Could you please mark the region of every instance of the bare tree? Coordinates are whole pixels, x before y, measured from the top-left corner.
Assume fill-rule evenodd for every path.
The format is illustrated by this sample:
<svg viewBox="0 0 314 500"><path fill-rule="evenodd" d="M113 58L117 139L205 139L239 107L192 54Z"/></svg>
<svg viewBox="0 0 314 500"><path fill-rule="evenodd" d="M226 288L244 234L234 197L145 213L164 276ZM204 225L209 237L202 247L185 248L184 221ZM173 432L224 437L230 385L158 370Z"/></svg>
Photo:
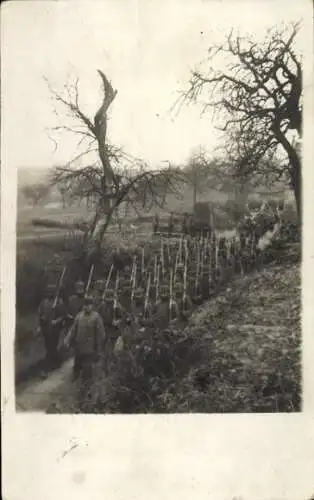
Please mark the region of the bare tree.
<svg viewBox="0 0 314 500"><path fill-rule="evenodd" d="M184 169L188 182L192 186L193 192L193 202L194 208L197 203L198 194L203 194L210 190L228 193L235 192L239 190L242 191L246 188L246 181L239 182L239 181L234 174L231 163L228 159L221 157L212 157L210 158L203 148L200 147L192 153Z"/></svg>
<svg viewBox="0 0 314 500"><path fill-rule="evenodd" d="M301 57L297 56L295 42L300 24L293 24L281 30L274 28L269 31L263 43L256 43L252 38L235 35L232 30L224 44L210 47L206 68L193 71L188 90L181 94L178 103L202 101L203 112L213 109L214 119L218 118L218 129L224 132L227 136L225 147L239 177L246 178L261 175L266 177L271 175L277 179L287 178L295 196L296 204L300 220L302 200L301 187L301 160L297 144L291 131L300 139L302 132L302 76ZM223 57L227 63L222 70L218 69ZM284 157L282 161L278 161L278 154ZM277 157L277 161L271 161Z"/></svg>
<svg viewBox="0 0 314 500"><path fill-rule="evenodd" d="M188 182L192 188L193 196L193 209L195 210L196 205L198 200L198 195L204 193L208 187L209 167L209 162L204 151L201 147L194 151L191 154L184 169Z"/></svg>
<svg viewBox="0 0 314 500"><path fill-rule="evenodd" d="M66 131L74 133L80 137L79 145L83 150L66 165L55 169L52 178L52 184L62 184L68 192L77 197L94 199L94 216L90 231L92 243L99 248L114 213L122 202L135 205L148 209L155 205L164 205L167 192L177 192L180 179L178 174L169 164L167 168L151 170L147 164L126 154L121 148L111 145L107 139L107 132L108 110L117 94L106 76L98 70L103 86L103 102L92 121L80 108L79 99L78 80L71 86L66 86L67 96L61 95L49 86L51 92L56 102L62 104L70 113L71 118L77 123L73 126L63 125L54 129L54 131L62 132ZM77 166L78 161L85 161L85 166ZM164 186L162 191L160 185Z"/></svg>
<svg viewBox="0 0 314 500"><path fill-rule="evenodd" d="M27 201L31 202L33 206L36 206L45 199L48 195L50 191L50 187L48 184L44 183L38 183L30 185L26 185L21 188L21 192Z"/></svg>

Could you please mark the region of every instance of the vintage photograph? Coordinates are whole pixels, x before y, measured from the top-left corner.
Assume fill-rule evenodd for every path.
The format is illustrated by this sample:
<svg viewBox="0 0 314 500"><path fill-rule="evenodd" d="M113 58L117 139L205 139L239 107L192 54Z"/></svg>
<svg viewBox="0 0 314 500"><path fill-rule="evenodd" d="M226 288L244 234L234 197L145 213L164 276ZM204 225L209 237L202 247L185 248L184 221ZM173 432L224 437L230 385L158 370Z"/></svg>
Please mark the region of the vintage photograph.
<svg viewBox="0 0 314 500"><path fill-rule="evenodd" d="M100 2L27 2L6 26L7 98L12 110L7 146L10 168L17 170L15 384L17 412L40 412L62 414L274 413L302 411L301 359L302 355L301 323L302 127L303 18L295 16L293 9L276 9L276 2L258 2L244 17L245 3L215 10L212 2L139 2L136 10L131 2Z"/></svg>

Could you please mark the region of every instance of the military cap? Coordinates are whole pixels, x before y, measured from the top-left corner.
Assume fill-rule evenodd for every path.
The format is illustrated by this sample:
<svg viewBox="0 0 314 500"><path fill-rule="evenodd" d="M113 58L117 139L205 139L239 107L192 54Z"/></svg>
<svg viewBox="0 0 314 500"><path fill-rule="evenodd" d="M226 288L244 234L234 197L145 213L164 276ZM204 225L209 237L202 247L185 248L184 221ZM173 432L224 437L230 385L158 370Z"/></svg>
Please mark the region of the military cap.
<svg viewBox="0 0 314 500"><path fill-rule="evenodd" d="M176 283L174 286L174 290L177 292L179 292L183 291L183 287L182 283Z"/></svg>
<svg viewBox="0 0 314 500"><path fill-rule="evenodd" d="M101 288L104 287L105 283L105 281L101 279L99 280L97 280L95 284L96 289L97 288Z"/></svg>
<svg viewBox="0 0 314 500"><path fill-rule="evenodd" d="M165 285L163 285L162 287L161 285L160 291L160 295L163 296L169 296L169 287Z"/></svg>
<svg viewBox="0 0 314 500"><path fill-rule="evenodd" d="M144 289L140 287L139 287L135 290L134 295L137 297L142 297L144 294Z"/></svg>

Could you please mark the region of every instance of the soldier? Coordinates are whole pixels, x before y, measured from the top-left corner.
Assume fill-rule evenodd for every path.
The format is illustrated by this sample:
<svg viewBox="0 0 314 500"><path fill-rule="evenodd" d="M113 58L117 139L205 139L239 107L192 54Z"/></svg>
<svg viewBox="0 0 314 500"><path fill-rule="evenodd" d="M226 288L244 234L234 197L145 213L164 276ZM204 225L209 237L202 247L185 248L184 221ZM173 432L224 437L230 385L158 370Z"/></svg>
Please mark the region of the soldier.
<svg viewBox="0 0 314 500"><path fill-rule="evenodd" d="M94 306L97 311L100 307L102 299L102 297L105 287L105 281L103 280L97 280L91 292L91 296L93 297L94 302Z"/></svg>
<svg viewBox="0 0 314 500"><path fill-rule="evenodd" d="M164 285L160 287L160 302L156 305L154 317L155 317L157 324L158 322L158 327L163 328L167 327L169 322L169 290L168 286Z"/></svg>
<svg viewBox="0 0 314 500"><path fill-rule="evenodd" d="M41 303L38 310L38 317L39 329L43 337L45 346L46 356L45 355L47 370L58 366L60 360L58 350L58 345L61 331L66 317L64 305L63 301L59 298L55 299L56 289L55 285L48 285L47 289L46 296Z"/></svg>
<svg viewBox="0 0 314 500"><path fill-rule="evenodd" d="M156 234L159 230L159 217L157 213L154 218L153 225L153 233Z"/></svg>
<svg viewBox="0 0 314 500"><path fill-rule="evenodd" d="M102 299L99 305L99 312L103 321L104 325L106 329L107 338L106 342L105 351L104 362L106 370L109 370L110 364L112 357L113 349L117 340L120 335L120 332L123 325L123 320L126 313L125 308L121 305L119 301L115 301L114 294L113 290L108 291L106 297Z"/></svg>
<svg viewBox="0 0 314 500"><path fill-rule="evenodd" d="M189 235L188 234L188 222L189 224L188 218L188 214L186 211L184 214L182 225L182 231L185 236Z"/></svg>
<svg viewBox="0 0 314 500"><path fill-rule="evenodd" d="M194 238L197 234L196 227L196 219L194 214L190 216L190 225L189 223L190 236Z"/></svg>
<svg viewBox="0 0 314 500"><path fill-rule="evenodd" d="M168 235L171 236L174 231L174 216L173 212L171 212L169 217L168 224Z"/></svg>
<svg viewBox="0 0 314 500"><path fill-rule="evenodd" d="M78 313L82 310L84 302L85 287L83 282L82 281L78 281L75 285L75 292L69 297L68 308L69 306L69 311L68 315L69 319L73 322Z"/></svg>
<svg viewBox="0 0 314 500"><path fill-rule="evenodd" d="M104 326L106 330L106 342L104 354L104 361L105 369L107 369L109 364L109 360L111 356L114 343L116 339L116 328L113 324L114 320L114 297L113 290L109 289L104 297L101 299L98 310L103 322Z"/></svg>
<svg viewBox="0 0 314 500"><path fill-rule="evenodd" d="M75 285L75 293L69 297L69 301L68 310L68 314L67 318L71 326L79 312L83 309L84 302L85 288L83 281L78 281ZM79 368L77 364L77 359L75 356L73 370L73 376L75 380L79 373Z"/></svg>
<svg viewBox="0 0 314 500"><path fill-rule="evenodd" d="M103 355L106 336L105 329L100 314L94 308L92 296L89 296L84 299L83 309L78 314L75 319L72 327L65 341L65 347L73 346L75 354L76 364L80 381L79 394L79 403L86 400L92 385L95 367L99 359Z"/></svg>
<svg viewBox="0 0 314 500"><path fill-rule="evenodd" d="M173 297L170 310L171 320L173 320L178 319L182 309L182 304L183 286L181 283L177 282L174 286Z"/></svg>

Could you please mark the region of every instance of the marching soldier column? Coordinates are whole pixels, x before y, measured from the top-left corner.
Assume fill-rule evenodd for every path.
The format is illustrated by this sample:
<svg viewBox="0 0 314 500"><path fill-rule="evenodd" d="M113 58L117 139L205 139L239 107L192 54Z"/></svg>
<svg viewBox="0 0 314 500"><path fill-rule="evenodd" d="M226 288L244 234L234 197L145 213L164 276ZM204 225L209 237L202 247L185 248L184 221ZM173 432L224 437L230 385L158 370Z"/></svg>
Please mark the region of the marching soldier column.
<svg viewBox="0 0 314 500"><path fill-rule="evenodd" d="M47 369L52 369L60 363L59 339L65 332L64 348L74 347L74 378L79 379L88 385L93 375L93 369L98 363L108 373L117 353L130 345L130 335L145 337L151 328L166 329L168 325L189 318L194 306L200 304L214 293L236 273L242 273L255 263L258 249L256 238L238 237L227 239L212 231L194 238L187 234L187 217L185 223L185 233L178 239L161 238L160 246L157 251L149 252L143 248L140 255L134 255L131 266L115 268L114 262L100 280L95 278L92 264L86 285L79 280L75 285L74 293L68 298L61 298L62 285L66 269L63 270L57 287L49 285L46 296L39 307L39 328L45 343Z"/></svg>

